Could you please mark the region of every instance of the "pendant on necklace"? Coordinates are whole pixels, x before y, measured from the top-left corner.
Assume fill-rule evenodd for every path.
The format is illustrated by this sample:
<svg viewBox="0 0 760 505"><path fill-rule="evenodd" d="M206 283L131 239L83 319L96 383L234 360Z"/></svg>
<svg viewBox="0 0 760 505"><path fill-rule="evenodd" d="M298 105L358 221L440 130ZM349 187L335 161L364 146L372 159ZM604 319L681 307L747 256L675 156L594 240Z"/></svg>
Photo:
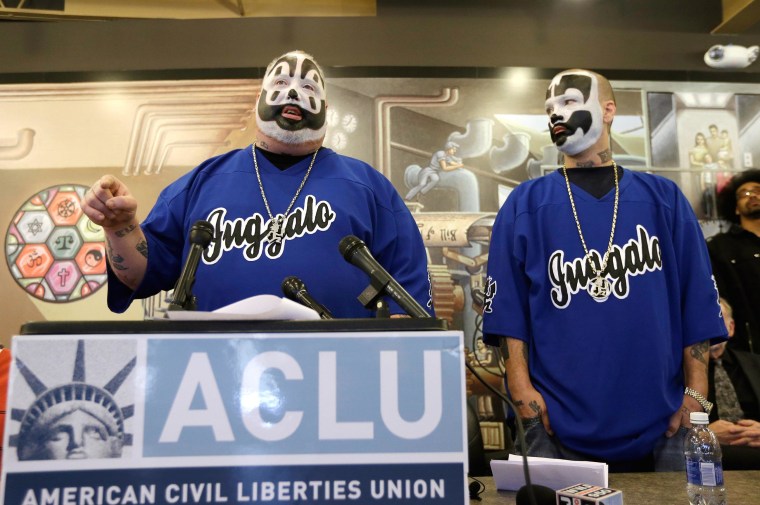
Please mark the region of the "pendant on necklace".
<svg viewBox="0 0 760 505"><path fill-rule="evenodd" d="M587 291L594 300L601 303L608 299L611 289L610 281L598 274L598 276L590 280L587 287Z"/></svg>
<svg viewBox="0 0 760 505"><path fill-rule="evenodd" d="M283 214L279 214L273 217L269 222L269 229L267 234L266 239L269 243L274 243L278 244L281 243L285 235L284 230L284 225L285 217Z"/></svg>

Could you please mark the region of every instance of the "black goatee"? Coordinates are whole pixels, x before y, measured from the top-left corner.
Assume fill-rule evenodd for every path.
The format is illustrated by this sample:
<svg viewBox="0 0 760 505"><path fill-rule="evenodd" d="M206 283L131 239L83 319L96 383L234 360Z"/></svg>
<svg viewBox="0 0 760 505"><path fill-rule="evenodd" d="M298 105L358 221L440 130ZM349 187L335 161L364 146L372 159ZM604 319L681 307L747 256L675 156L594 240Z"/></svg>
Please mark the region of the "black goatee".
<svg viewBox="0 0 760 505"><path fill-rule="evenodd" d="M760 209L756 209L758 210L749 211L746 215L745 213L744 218L753 220L757 220L760 219Z"/></svg>

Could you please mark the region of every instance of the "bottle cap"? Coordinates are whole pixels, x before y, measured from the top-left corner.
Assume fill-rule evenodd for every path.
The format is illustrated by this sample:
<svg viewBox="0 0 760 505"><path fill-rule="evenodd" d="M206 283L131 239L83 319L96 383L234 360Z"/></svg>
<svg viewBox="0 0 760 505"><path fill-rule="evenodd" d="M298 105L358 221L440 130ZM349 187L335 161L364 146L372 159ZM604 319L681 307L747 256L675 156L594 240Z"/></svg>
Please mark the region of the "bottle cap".
<svg viewBox="0 0 760 505"><path fill-rule="evenodd" d="M690 412L690 422L693 424L708 424L709 418L708 414L704 412Z"/></svg>

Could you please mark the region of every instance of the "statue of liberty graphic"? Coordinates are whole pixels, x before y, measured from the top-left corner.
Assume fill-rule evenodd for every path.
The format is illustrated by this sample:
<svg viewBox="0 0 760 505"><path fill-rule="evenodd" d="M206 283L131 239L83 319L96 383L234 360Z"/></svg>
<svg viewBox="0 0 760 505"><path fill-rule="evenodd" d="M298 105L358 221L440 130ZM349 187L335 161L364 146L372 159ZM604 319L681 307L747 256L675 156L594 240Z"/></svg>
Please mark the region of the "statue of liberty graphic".
<svg viewBox="0 0 760 505"><path fill-rule="evenodd" d="M122 447L132 445L132 435L125 432L125 420L133 416L134 404L121 408L113 397L134 369L136 362L135 356L125 365L102 387L87 383L85 376L85 340L78 340L72 378L70 382L50 387L44 384L20 358L15 358L17 369L36 397L28 409L11 409L11 419L20 423L18 434L10 436L9 445L17 448L18 460L90 459L122 457Z"/></svg>

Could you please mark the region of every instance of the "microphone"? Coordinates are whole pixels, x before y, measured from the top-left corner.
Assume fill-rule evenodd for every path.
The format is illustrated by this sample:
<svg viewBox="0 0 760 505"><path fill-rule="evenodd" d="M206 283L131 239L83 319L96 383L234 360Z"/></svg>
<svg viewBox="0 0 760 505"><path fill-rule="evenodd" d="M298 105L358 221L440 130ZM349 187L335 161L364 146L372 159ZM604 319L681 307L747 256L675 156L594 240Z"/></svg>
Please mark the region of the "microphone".
<svg viewBox="0 0 760 505"><path fill-rule="evenodd" d="M333 319L333 316L327 308L318 302L309 294L305 285L298 277L290 276L283 280L281 287L286 297L316 311L319 315L321 319Z"/></svg>
<svg viewBox="0 0 760 505"><path fill-rule="evenodd" d="M360 301L368 308L383 291L388 295L409 315L416 318L428 318L432 317L419 304L375 259L364 242L356 236L348 235L339 242L339 250L345 260L364 271L370 277L371 283L370 288L374 288L368 294L366 289L359 297ZM375 295L370 297L366 295Z"/></svg>
<svg viewBox="0 0 760 505"><path fill-rule="evenodd" d="M532 483L527 456L524 452L522 456L525 484L517 490L515 504L520 505L540 505L571 504L580 503L584 505L623 505L623 491L587 484L576 484L567 488L555 491L549 487ZM480 375L469 361L465 359L465 366L476 379L484 386L509 406L515 414L518 441L522 447L526 447L524 426L515 406L508 396L497 389ZM502 353L508 357L505 344L502 338Z"/></svg>
<svg viewBox="0 0 760 505"><path fill-rule="evenodd" d="M544 486L536 486L532 484L529 469L527 456L524 451L522 456L523 466L523 471L526 484L519 489L516 498L516 505L547 505L554 504L554 491ZM497 389L482 377L468 360L464 360L464 364L474 377L478 380L488 389L507 404L515 414L515 419L517 431L517 437L522 447L526 447L524 427L516 407L507 395ZM538 493L541 493L541 503L537 502ZM551 502L547 490L551 492ZM508 356L508 352L504 351L504 356ZM502 338L502 342L505 347L504 341Z"/></svg>
<svg viewBox="0 0 760 505"><path fill-rule="evenodd" d="M548 487L540 485L528 485L526 484L517 491L515 504L520 505L526 505L530 504L541 505L556 505L556 494L554 490ZM531 500L530 494L532 490L535 500L535 502Z"/></svg>
<svg viewBox="0 0 760 505"><path fill-rule="evenodd" d="M192 295L192 288L195 281L195 277L199 262L204 251L212 241L214 228L208 221L200 220L194 223L190 230L189 241L191 245L188 256L180 276L174 288L172 299L167 310L196 310L197 301L196 297Z"/></svg>

